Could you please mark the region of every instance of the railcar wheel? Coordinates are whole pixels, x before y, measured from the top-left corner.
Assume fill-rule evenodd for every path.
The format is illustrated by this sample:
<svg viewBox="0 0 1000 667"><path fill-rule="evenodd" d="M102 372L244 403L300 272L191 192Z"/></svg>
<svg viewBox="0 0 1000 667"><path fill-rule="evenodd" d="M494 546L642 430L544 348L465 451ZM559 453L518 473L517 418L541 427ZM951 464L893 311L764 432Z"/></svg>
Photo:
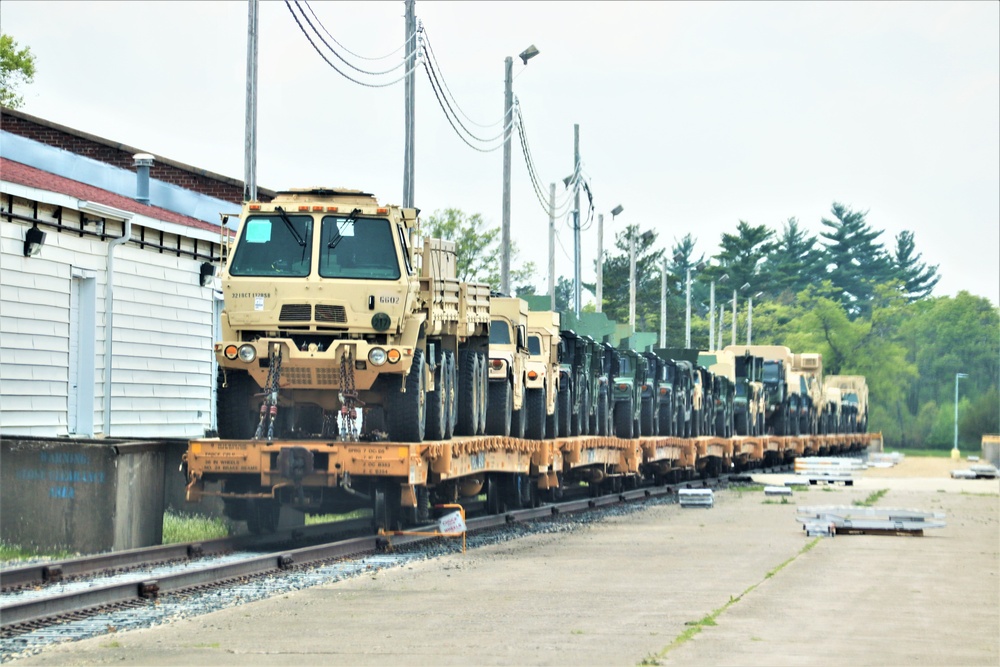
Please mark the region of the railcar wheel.
<svg viewBox="0 0 1000 667"><path fill-rule="evenodd" d="M389 408L386 415L387 429L391 440L401 442L422 442L425 435L425 416L426 387L423 349L414 349L410 370L406 378L406 393L391 389L388 396Z"/></svg>
<svg viewBox="0 0 1000 667"><path fill-rule="evenodd" d="M246 501L246 519L249 532L255 535L260 535L273 533L277 530L281 507L277 500L253 498Z"/></svg>
<svg viewBox="0 0 1000 667"><path fill-rule="evenodd" d="M545 387L526 389L527 418L526 433L526 437L530 439L541 440L546 439L546 424L545 403L546 391Z"/></svg>
<svg viewBox="0 0 1000 667"><path fill-rule="evenodd" d="M376 483L372 492L373 528L376 531L382 530L387 531L399 530L401 526L400 489L398 484L389 481Z"/></svg>
<svg viewBox="0 0 1000 667"><path fill-rule="evenodd" d="M511 418L513 403L511 385L505 380L489 382L489 396L486 425L488 434L493 435L507 436L511 435Z"/></svg>
<svg viewBox="0 0 1000 667"><path fill-rule="evenodd" d="M488 474L485 481L486 507L488 513L494 515L500 514L506 511L503 500L501 484L494 474Z"/></svg>

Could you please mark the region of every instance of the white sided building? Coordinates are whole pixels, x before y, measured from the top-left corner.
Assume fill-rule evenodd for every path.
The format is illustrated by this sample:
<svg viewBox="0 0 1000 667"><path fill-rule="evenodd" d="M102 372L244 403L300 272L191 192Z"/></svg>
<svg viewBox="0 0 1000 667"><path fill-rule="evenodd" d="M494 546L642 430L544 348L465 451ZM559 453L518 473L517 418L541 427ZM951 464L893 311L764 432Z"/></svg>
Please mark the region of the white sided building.
<svg viewBox="0 0 1000 667"><path fill-rule="evenodd" d="M216 288L215 268L220 262L221 224L188 215L95 185L94 174L111 171L120 184L123 175L135 182L140 197L149 190L142 167L137 174L28 141L4 133L0 165L0 437L198 438L215 427L215 369L213 350L221 307ZM240 207L205 196L199 204L218 205L215 214L238 211ZM55 156L57 168L40 168ZM78 170L82 180L71 177Z"/></svg>

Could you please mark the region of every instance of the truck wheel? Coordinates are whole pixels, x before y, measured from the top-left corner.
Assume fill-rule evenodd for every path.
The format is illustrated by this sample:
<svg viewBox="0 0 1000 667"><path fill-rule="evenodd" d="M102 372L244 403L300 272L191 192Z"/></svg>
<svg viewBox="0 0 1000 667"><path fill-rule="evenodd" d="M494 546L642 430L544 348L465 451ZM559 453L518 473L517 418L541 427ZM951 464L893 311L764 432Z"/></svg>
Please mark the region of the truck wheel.
<svg viewBox="0 0 1000 667"><path fill-rule="evenodd" d="M478 429L480 394L480 384L478 362L478 355L470 350L460 350L459 355L459 362L457 370L457 416L455 428L455 433L459 435L475 435Z"/></svg>
<svg viewBox="0 0 1000 667"><path fill-rule="evenodd" d="M692 421L692 437L699 437L701 434L701 415L699 410L692 410L691 423Z"/></svg>
<svg viewBox="0 0 1000 667"><path fill-rule="evenodd" d="M447 367L443 352L441 358L437 360L437 369L434 374L435 384L435 390L426 392L425 413L425 439L433 441L444 440L446 413L447 379Z"/></svg>
<svg viewBox="0 0 1000 667"><path fill-rule="evenodd" d="M526 433L526 437L530 439L541 440L545 439L546 433L545 394L545 387L526 389L527 420Z"/></svg>
<svg viewBox="0 0 1000 667"><path fill-rule="evenodd" d="M672 425L670 420L672 413L668 406L660 405L657 416L658 422L658 435L663 436L673 436L673 432Z"/></svg>
<svg viewBox="0 0 1000 667"><path fill-rule="evenodd" d="M253 438L259 418L259 399L255 407L251 402L253 395L261 390L255 381L244 371L227 371L219 367L217 379L217 417L219 437L223 439L248 439Z"/></svg>
<svg viewBox="0 0 1000 667"><path fill-rule="evenodd" d="M477 434L483 435L487 433L488 395L488 387L489 383L487 361L485 353L478 353L479 387L480 387L478 407L479 409L479 418Z"/></svg>
<svg viewBox="0 0 1000 667"><path fill-rule="evenodd" d="M735 416L735 430L738 435L749 435L747 428L747 423L746 416L742 413L737 413Z"/></svg>
<svg viewBox="0 0 1000 667"><path fill-rule="evenodd" d="M650 399L642 399L641 403L640 426L640 435L645 436L650 436L654 435L654 420L653 401L651 397Z"/></svg>
<svg viewBox="0 0 1000 667"><path fill-rule="evenodd" d="M614 406L614 416L615 436L619 438L628 439L632 439L633 416L633 412L631 400L627 402L616 402Z"/></svg>
<svg viewBox="0 0 1000 667"><path fill-rule="evenodd" d="M511 418L513 402L511 385L505 380L489 382L489 396L487 414L487 433L491 435L507 436L511 435Z"/></svg>
<svg viewBox="0 0 1000 667"><path fill-rule="evenodd" d="M570 407L571 429L573 436L578 436L582 434L582 413L583 406L581 401L579 405L574 406L572 400L569 401Z"/></svg>
<svg viewBox="0 0 1000 667"><path fill-rule="evenodd" d="M583 430L586 435L592 435L596 434L596 421L593 412L593 407L592 398L589 392L589 388L585 383L583 386L583 398L582 402L583 408L582 416Z"/></svg>
<svg viewBox="0 0 1000 667"><path fill-rule="evenodd" d="M560 437L560 435L558 428L558 393L557 396L555 409L551 415L546 415L546 438L553 439Z"/></svg>
<svg viewBox="0 0 1000 667"><path fill-rule="evenodd" d="M395 389L395 382L390 381L391 386L387 398L386 422L390 440L400 442L422 442L425 435L425 414L426 388L423 350L418 348L414 350L410 371L406 377L406 392L401 392Z"/></svg>
<svg viewBox="0 0 1000 667"><path fill-rule="evenodd" d="M597 427L598 435L603 436L608 436L610 431L609 418L609 412L608 397L607 392L599 390L597 409Z"/></svg>
<svg viewBox="0 0 1000 667"><path fill-rule="evenodd" d="M527 417L523 399L522 404L522 409L512 411L511 416L511 431L510 433L511 437L522 439L525 438Z"/></svg>
<svg viewBox="0 0 1000 667"><path fill-rule="evenodd" d="M565 387L560 390L557 399L557 409L559 425L559 431L563 438L572 435L571 426L571 393L569 387Z"/></svg>
<svg viewBox="0 0 1000 667"><path fill-rule="evenodd" d="M450 351L446 351L444 355L446 362L445 420L444 439L449 440L453 437L457 420L457 372L454 353Z"/></svg>

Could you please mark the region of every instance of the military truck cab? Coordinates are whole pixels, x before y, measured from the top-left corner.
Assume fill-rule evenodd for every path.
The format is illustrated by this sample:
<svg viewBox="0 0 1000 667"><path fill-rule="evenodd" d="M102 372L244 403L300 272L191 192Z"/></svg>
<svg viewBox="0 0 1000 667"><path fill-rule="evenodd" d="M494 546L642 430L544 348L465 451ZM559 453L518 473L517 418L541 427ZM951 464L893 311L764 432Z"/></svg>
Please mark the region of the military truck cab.
<svg viewBox="0 0 1000 667"><path fill-rule="evenodd" d="M494 296L490 300L489 377L489 389L487 405L487 432L491 434L524 438L526 425L525 391L529 353L527 342L528 304L520 298Z"/></svg>

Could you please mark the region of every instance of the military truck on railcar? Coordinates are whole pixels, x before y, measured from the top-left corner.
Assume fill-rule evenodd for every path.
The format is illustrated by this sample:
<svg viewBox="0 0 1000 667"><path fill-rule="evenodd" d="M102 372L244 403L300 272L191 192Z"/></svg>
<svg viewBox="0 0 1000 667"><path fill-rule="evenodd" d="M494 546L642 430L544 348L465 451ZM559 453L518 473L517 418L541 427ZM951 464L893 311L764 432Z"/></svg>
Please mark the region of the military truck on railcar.
<svg viewBox="0 0 1000 667"><path fill-rule="evenodd" d="M524 438L526 425L525 392L529 351L527 345L528 303L522 299L497 295L492 295L490 301L489 366L489 383L487 407L487 434Z"/></svg>
<svg viewBox="0 0 1000 667"><path fill-rule="evenodd" d="M657 355L651 351L647 351L642 354L647 360L646 380L643 386L642 397L643 402L640 419L640 428L643 435L675 436L676 406L674 394L676 369L674 363Z"/></svg>
<svg viewBox="0 0 1000 667"><path fill-rule="evenodd" d="M675 433L677 437L687 438L693 435L693 403L695 366L692 362L678 355L684 349L676 348L654 348L654 353L661 358L666 360L673 365L674 369Z"/></svg>
<svg viewBox="0 0 1000 667"><path fill-rule="evenodd" d="M678 372L685 376L683 383L688 387L690 417L686 437L695 437L713 435L715 428L714 380L710 372L698 363L699 351L693 348L660 348L656 352L675 360Z"/></svg>
<svg viewBox="0 0 1000 667"><path fill-rule="evenodd" d="M734 353L722 350L700 352L698 362L709 370L713 377L714 433L717 437L731 437L734 432L734 407L736 385L735 360Z"/></svg>
<svg viewBox="0 0 1000 667"><path fill-rule="evenodd" d="M614 433L619 438L629 438L638 437L641 402L641 388L645 375L645 359L637 352L628 348L618 348L617 353L617 366L613 368L614 381L611 387L610 397L611 397Z"/></svg>
<svg viewBox="0 0 1000 667"><path fill-rule="evenodd" d="M455 420L455 395L471 388L458 385L457 353L484 353L488 326L489 293L487 286L460 282L456 277L454 244L429 238L417 249L417 210L380 205L373 195L359 191L314 188L279 192L272 202L245 204L235 244L221 273L225 306L221 318L221 339L214 347L221 374L218 393L219 435L224 438L336 437L362 406L369 426L384 425L391 440L413 442L450 436ZM479 382L481 373L468 376L467 383Z"/></svg>
<svg viewBox="0 0 1000 667"><path fill-rule="evenodd" d="M732 345L725 348L738 356L748 353L763 359L761 378L764 386L765 398L765 431L779 436L794 435L798 420L793 418L792 411L797 416L797 404L793 407L792 402L791 379L793 357L790 349L785 346L772 346L760 345L748 346Z"/></svg>
<svg viewBox="0 0 1000 667"><path fill-rule="evenodd" d="M559 390L558 402L559 407L557 411L560 436L596 433L596 404L599 390L598 379L600 375L602 349L588 336L582 336L571 330L562 330Z"/></svg>
<svg viewBox="0 0 1000 667"><path fill-rule="evenodd" d="M806 383L808 400L808 412L807 423L801 429L803 434L816 434L825 433L824 422L821 418L825 411L825 394L823 388L823 376L822 355L818 353L798 353L793 355L793 370L803 375Z"/></svg>
<svg viewBox="0 0 1000 667"><path fill-rule="evenodd" d="M734 401L734 427L737 435L756 436L764 433L764 391L761 379L763 358L746 353L734 357L736 380L736 387Z"/></svg>
<svg viewBox="0 0 1000 667"><path fill-rule="evenodd" d="M528 347L529 355L527 363L526 386L527 419L526 436L532 439L544 439L548 437L557 437L555 429L557 398L560 387L560 364L559 353L561 340L559 323L561 318L558 312L548 311L528 311Z"/></svg>
<svg viewBox="0 0 1000 667"><path fill-rule="evenodd" d="M852 433L867 433L868 415L868 389L865 376L856 376L836 375L826 377L826 386L839 388L841 392L841 408L845 432Z"/></svg>

